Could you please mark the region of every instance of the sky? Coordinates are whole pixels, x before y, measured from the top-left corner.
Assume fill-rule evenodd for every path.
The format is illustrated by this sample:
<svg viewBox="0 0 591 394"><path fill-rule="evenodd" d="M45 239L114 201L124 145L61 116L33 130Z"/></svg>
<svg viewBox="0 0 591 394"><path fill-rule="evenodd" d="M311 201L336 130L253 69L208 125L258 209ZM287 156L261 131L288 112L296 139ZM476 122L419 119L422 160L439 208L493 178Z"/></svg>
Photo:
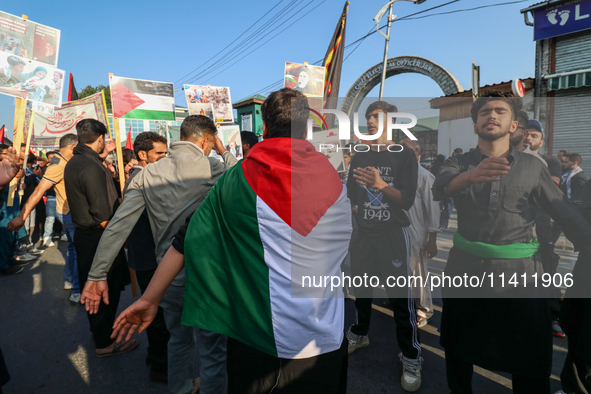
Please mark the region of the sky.
<svg viewBox="0 0 591 394"><path fill-rule="evenodd" d="M345 2L341 0L258 0L249 2L232 0L218 1L122 1L104 0L99 2L61 1L58 7L55 2L23 0L0 5L0 10L15 15L27 14L29 20L62 30L58 67L73 75L78 92L87 85L108 85L108 72L118 76L175 83L175 89L187 83L230 87L233 103L255 93L266 95L271 91L262 89L282 79L285 62L310 63L323 59ZM442 66L452 73L466 90L471 89L471 65L473 59L480 67L482 85L534 76L535 50L532 27L526 26L520 10L534 4L536 0L530 0L517 3L415 19L410 18L393 23L388 57L411 55L425 57ZM340 95L344 96L354 82L367 70L383 60L385 39L377 33L368 37L351 53L356 44L346 50L341 80ZM438 85L428 77L418 74L406 73L387 78L384 97L438 97L444 95ZM364 36L375 26L373 18L387 0L350 0L345 46ZM460 0L447 5L452 0L428 0L419 6L409 1L396 1L393 12L399 18L434 7L443 6L415 16L417 17L510 2L515 0ZM14 99L0 94L0 124L6 124L8 138L12 135L14 116ZM280 10L285 10L267 30L261 30L247 41L242 41L270 21ZM176 105L187 105L182 91L177 91ZM378 97L379 84L368 96ZM67 93L66 87L63 91L65 102Z"/></svg>

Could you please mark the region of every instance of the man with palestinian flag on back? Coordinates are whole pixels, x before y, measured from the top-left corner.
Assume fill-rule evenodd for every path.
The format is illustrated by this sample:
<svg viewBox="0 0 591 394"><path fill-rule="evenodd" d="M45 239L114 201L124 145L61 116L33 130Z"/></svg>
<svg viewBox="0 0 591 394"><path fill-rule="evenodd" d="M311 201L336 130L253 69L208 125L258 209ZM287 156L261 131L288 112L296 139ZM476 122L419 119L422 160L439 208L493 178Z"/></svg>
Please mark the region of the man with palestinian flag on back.
<svg viewBox="0 0 591 394"><path fill-rule="evenodd" d="M142 332L154 318L160 299L177 273L185 266L186 292L182 323L229 336L227 362L229 393L303 393L307 392L342 393L346 392L347 346L344 337L344 301L341 287L330 292L329 287L301 290L306 283L301 275L341 275L340 265L347 253L352 230L350 201L337 173L324 155L316 151L311 143L304 140L308 116L307 101L301 92L284 89L271 94L262 106L264 140L252 148L247 158L221 176L204 201L173 239L172 245L159 266L148 288L141 298L120 315L114 326L120 340L127 334L129 338L137 328Z"/></svg>

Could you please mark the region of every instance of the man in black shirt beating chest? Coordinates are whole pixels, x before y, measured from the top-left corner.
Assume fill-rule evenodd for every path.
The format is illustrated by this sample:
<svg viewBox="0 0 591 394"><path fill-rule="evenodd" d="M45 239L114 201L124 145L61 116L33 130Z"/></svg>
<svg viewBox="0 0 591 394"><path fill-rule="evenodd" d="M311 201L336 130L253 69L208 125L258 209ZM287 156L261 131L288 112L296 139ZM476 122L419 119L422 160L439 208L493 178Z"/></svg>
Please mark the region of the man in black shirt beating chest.
<svg viewBox="0 0 591 394"><path fill-rule="evenodd" d="M350 248L351 254L351 269L353 278L370 278L377 277L361 287L353 283L356 299L355 304L358 316L358 323L350 327L346 334L350 353L359 348L369 345L368 335L372 305L373 288L378 278L380 283L386 285L387 278L406 277L412 274L409 264L409 255L410 251L408 229L410 222L404 211L410 209L414 202L417 184L418 164L414 151L408 147L396 144L387 140L388 113L396 113L396 107L383 101L378 101L370 105L366 111L368 131L371 136L375 137L371 148L367 145L359 145L350 165L351 170L347 185L348 195L353 207L354 217L358 227L358 235L352 239ZM405 285L397 288L386 286L394 312L397 339L401 352L399 356L402 362L403 370L401 381L403 389L410 391L417 391L421 384L421 348L418 334L417 317L409 287Z"/></svg>
<svg viewBox="0 0 591 394"><path fill-rule="evenodd" d="M471 112L475 132L478 136L478 147L472 152L449 158L440 170L433 187L434 200L454 197L458 214L458 230L454 236L454 246L450 251L444 275L453 277L466 276L484 278L482 288L444 287L441 332L441 344L445 348L448 385L454 394L472 393L471 381L474 363L483 368L511 373L514 393L550 393L550 380L552 356L551 316L546 292L541 291L543 270L539 250L540 244L532 237L537 205L562 226L567 237L580 248L587 248L591 240L591 227L578 213L552 179L547 167L536 157L510 148L510 137L518 128L516 117L522 106L521 99L506 93L488 91L474 103Z"/></svg>

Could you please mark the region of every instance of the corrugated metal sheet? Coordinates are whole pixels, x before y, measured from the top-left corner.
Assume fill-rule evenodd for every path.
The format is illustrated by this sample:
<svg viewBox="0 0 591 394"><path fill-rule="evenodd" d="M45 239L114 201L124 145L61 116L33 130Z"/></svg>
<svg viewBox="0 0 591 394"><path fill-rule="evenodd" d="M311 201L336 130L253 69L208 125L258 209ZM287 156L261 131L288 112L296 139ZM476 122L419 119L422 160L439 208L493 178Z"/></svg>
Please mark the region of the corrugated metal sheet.
<svg viewBox="0 0 591 394"><path fill-rule="evenodd" d="M556 91L556 96L554 106L553 154L556 155L559 150L568 150L572 153L579 153L582 157L583 161L581 166L586 174L587 178L591 178L591 88L577 88L573 89Z"/></svg>
<svg viewBox="0 0 591 394"><path fill-rule="evenodd" d="M562 36L556 38L556 68L555 72L558 73L590 68L591 66L591 30L578 33Z"/></svg>

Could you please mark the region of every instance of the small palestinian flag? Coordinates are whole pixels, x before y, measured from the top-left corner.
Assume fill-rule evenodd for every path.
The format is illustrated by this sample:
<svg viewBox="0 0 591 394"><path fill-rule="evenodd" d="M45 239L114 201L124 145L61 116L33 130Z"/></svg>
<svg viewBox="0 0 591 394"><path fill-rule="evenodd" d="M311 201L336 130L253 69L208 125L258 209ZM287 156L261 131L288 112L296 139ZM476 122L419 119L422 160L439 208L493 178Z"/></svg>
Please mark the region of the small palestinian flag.
<svg viewBox="0 0 591 394"><path fill-rule="evenodd" d="M252 347L275 357L296 359L312 357L339 349L343 341L344 305L341 288L333 290L330 286L303 292L304 275L341 275L340 266L347 253L352 229L350 204L346 190L330 162L307 141L288 138L271 138L256 144L247 157L221 176L191 219L185 238L185 282L186 288L182 324L201 328L232 337Z"/></svg>
<svg viewBox="0 0 591 394"><path fill-rule="evenodd" d="M167 83L110 76L110 84L113 112L114 118L133 119L156 120L162 120L175 121L175 111L174 88L172 83Z"/></svg>

